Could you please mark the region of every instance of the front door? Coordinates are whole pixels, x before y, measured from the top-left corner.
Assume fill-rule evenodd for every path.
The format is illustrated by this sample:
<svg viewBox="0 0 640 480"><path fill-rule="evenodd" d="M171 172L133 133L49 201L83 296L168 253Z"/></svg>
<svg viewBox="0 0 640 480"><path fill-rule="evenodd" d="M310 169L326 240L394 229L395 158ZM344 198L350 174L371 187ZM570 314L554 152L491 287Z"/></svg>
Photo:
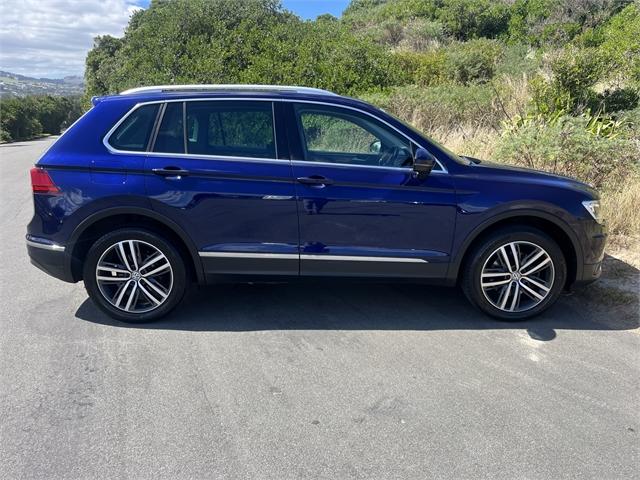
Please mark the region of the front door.
<svg viewBox="0 0 640 480"><path fill-rule="evenodd" d="M218 100L191 100L165 103L162 118L146 162L147 193L155 209L181 226L191 237L198 248L208 277L221 274L278 275L299 275L298 226L294 187L286 145L276 145L275 124L272 101Z"/></svg>
<svg viewBox="0 0 640 480"><path fill-rule="evenodd" d="M439 166L425 180L416 179L412 173L413 153L417 146L399 131L367 113L354 109L314 103L296 103L289 106L289 141L292 146L293 174L296 181L300 231L301 275L379 276L390 277L444 277L448 265L456 213L454 188L450 176Z"/></svg>

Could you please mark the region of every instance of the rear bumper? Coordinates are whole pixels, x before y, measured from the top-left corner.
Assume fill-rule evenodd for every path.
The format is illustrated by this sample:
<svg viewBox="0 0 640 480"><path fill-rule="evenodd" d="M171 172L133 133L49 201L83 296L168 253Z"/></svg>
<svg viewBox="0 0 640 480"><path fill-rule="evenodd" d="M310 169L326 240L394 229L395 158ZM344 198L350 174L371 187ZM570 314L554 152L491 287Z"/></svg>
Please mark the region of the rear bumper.
<svg viewBox="0 0 640 480"><path fill-rule="evenodd" d="M56 244L42 238L27 235L26 239L27 249L32 264L46 273L58 279L71 283L73 280L68 264L64 246Z"/></svg>

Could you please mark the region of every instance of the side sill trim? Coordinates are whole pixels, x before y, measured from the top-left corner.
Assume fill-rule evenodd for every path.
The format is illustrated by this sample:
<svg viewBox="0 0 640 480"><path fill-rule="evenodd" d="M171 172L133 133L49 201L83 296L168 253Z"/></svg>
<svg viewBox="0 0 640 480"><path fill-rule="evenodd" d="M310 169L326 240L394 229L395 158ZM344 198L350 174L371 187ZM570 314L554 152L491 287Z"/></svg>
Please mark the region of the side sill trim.
<svg viewBox="0 0 640 480"><path fill-rule="evenodd" d="M323 255L301 254L301 260L339 261L351 261L374 262L410 263L428 263L427 260L420 258L398 257L381 257L359 256L331 255Z"/></svg>
<svg viewBox="0 0 640 480"><path fill-rule="evenodd" d="M321 261L348 261L371 262L411 263L428 263L428 260L421 258L395 257L348 256L342 255L293 254L233 252L201 252L198 253L202 257L227 258L242 258L265 259L287 259Z"/></svg>
<svg viewBox="0 0 640 480"><path fill-rule="evenodd" d="M206 252L200 251L199 253L200 257L232 258L244 258L267 259L293 259L298 260L300 255L296 254L289 254L267 253L239 252Z"/></svg>
<svg viewBox="0 0 640 480"><path fill-rule="evenodd" d="M60 252L64 252L65 248L65 246L60 245L53 243L50 244L38 242L31 240L26 239L26 243L27 245L32 247L53 251Z"/></svg>

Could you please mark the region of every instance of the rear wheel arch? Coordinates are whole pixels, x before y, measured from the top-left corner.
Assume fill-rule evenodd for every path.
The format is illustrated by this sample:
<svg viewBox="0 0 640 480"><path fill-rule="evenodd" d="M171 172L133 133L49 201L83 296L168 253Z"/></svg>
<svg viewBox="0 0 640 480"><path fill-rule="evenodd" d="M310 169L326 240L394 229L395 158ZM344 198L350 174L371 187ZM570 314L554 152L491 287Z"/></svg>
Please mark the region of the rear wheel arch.
<svg viewBox="0 0 640 480"><path fill-rule="evenodd" d="M582 256L582 248L575 234L564 221L552 215L537 211L517 211L495 217L477 227L472 232L465 240L460 249L455 261L451 265L449 277L458 281L460 272L471 254L475 245L487 236L502 228L515 225L521 225L535 228L550 236L560 247L567 263L567 277L565 287L570 286L582 273L582 265L579 260Z"/></svg>
<svg viewBox="0 0 640 480"><path fill-rule="evenodd" d="M205 277L196 247L186 233L174 222L154 212L141 208L114 208L104 210L85 219L74 231L68 244L70 270L74 281L82 280L82 275L84 259L91 246L99 238L105 233L120 228L126 227L147 229L164 237L173 243L180 253L184 260L188 270L188 274L191 279L203 283Z"/></svg>

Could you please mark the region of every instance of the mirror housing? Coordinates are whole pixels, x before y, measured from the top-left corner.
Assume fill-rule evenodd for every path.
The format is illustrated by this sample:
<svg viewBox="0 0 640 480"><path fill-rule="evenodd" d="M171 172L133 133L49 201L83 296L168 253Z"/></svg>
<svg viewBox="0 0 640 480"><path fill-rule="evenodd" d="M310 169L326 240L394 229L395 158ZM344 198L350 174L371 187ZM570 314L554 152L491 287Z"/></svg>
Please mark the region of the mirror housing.
<svg viewBox="0 0 640 480"><path fill-rule="evenodd" d="M430 173L436 164L436 160L435 156L425 149L420 147L416 149L414 156L413 172L415 177L419 179L423 179L427 177Z"/></svg>

